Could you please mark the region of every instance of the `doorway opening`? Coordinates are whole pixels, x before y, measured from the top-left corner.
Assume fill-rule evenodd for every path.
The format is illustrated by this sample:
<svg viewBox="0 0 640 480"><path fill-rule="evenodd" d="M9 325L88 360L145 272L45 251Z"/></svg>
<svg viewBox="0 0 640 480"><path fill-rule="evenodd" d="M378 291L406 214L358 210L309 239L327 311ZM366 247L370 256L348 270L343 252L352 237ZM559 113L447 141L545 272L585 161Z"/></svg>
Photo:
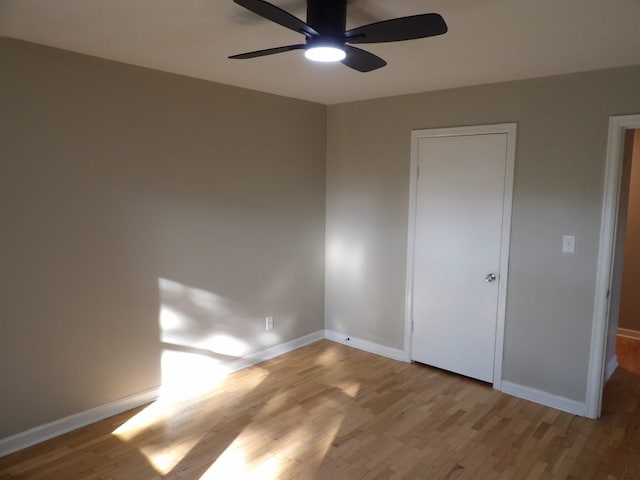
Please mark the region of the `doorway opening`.
<svg viewBox="0 0 640 480"><path fill-rule="evenodd" d="M640 190L640 161L633 163L634 149L640 158L640 134L635 133L640 127L640 115L612 116L609 123L609 135L606 160L600 240L594 304L594 313L587 393L587 417L598 418L601 414L605 383L614 373L618 364L618 320L633 315L636 299L633 292L637 290L639 277L634 276L634 267L624 264L633 262L634 257L638 257L638 234ZM626 363L635 361L627 346L627 340L621 338L619 351L621 360ZM623 321L628 327L620 333L627 333L627 338L634 328L639 328L633 319ZM626 283L624 276L625 268L627 272ZM631 252L624 261L627 251Z"/></svg>
<svg viewBox="0 0 640 480"><path fill-rule="evenodd" d="M603 402L602 410L606 413L613 409L619 398L627 398L640 383L640 298L637 294L640 283L640 210L640 128L627 128L624 133L621 173L618 200L618 212L616 226L609 308L608 332L605 359ZM615 379L609 382L616 371Z"/></svg>
<svg viewBox="0 0 640 480"><path fill-rule="evenodd" d="M607 346L607 360L614 359L615 351L614 336L620 336L640 341L640 299L636 293L640 284L640 207L640 129L626 129L625 131L618 205L618 216L616 228L616 238L614 248L614 258L611 287L609 328ZM605 372L605 379L612 373L608 368Z"/></svg>

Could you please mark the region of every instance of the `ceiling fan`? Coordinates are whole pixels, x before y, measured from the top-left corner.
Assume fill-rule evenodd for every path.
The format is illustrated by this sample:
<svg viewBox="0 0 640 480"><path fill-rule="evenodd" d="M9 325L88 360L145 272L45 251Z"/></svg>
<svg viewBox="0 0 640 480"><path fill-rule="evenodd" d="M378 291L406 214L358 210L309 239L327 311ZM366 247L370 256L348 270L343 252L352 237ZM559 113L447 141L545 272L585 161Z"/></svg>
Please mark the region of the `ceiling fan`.
<svg viewBox="0 0 640 480"><path fill-rule="evenodd" d="M305 50L305 57L311 60L329 62L338 61L351 68L361 72L373 71L386 65L386 61L371 53L353 46L350 44L394 42L422 38L444 34L448 29L444 20L439 14L431 13L396 18L382 21L346 30L346 20L347 0L307 0L307 21L305 22L284 10L263 0L233 0L239 5L269 20L302 34L306 37L305 43L277 47L230 56L229 59L245 59L297 50Z"/></svg>

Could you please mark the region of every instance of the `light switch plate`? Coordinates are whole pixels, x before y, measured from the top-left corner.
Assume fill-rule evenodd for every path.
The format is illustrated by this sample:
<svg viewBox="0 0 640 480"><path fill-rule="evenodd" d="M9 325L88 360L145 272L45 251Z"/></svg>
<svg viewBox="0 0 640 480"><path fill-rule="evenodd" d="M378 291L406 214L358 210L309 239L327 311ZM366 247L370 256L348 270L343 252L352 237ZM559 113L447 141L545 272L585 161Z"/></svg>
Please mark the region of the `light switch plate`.
<svg viewBox="0 0 640 480"><path fill-rule="evenodd" d="M575 236L573 235L563 235L562 240L562 253L567 254L571 254L575 253Z"/></svg>

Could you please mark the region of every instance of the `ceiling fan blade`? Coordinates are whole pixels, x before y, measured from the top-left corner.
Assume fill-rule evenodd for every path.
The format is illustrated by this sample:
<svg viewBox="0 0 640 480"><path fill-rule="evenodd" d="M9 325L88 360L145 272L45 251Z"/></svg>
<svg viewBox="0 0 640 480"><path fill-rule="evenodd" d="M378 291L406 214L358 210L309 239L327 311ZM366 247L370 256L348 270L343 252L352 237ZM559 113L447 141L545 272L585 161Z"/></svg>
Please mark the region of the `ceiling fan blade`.
<svg viewBox="0 0 640 480"><path fill-rule="evenodd" d="M295 45L291 45L249 52L227 57L230 59L246 59L281 53L294 50L305 49L307 45L303 44L297 44Z"/></svg>
<svg viewBox="0 0 640 480"><path fill-rule="evenodd" d="M345 45L346 58L340 62L347 66L361 72L369 72L385 66L387 62L381 58L369 52L349 45Z"/></svg>
<svg viewBox="0 0 640 480"><path fill-rule="evenodd" d="M274 5L263 0L234 0L235 3L265 18L290 29L310 37L318 36L318 32L301 20L284 10Z"/></svg>
<svg viewBox="0 0 640 480"><path fill-rule="evenodd" d="M448 28L444 20L439 14L433 13L429 13L392 19L378 22L352 29L345 32L345 41L356 44L363 43L377 43L409 40L439 35L446 33Z"/></svg>

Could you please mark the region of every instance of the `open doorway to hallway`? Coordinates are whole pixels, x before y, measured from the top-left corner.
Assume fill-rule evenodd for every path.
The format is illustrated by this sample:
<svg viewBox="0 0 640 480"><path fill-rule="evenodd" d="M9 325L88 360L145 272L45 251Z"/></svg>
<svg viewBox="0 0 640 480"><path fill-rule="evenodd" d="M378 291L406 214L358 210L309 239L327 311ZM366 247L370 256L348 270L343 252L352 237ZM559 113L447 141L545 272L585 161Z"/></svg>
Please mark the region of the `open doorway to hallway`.
<svg viewBox="0 0 640 480"><path fill-rule="evenodd" d="M625 134L621 176L620 181L613 269L610 296L609 327L606 378L611 377L605 386L602 407L603 415L614 412L621 408L629 401L637 402L640 398L640 230L640 129L626 129Z"/></svg>
<svg viewBox="0 0 640 480"><path fill-rule="evenodd" d="M611 315L617 318L617 334L627 337L640 340L640 297L637 292L640 284L640 129L628 129L625 133L622 170L620 188L613 273L611 295Z"/></svg>

